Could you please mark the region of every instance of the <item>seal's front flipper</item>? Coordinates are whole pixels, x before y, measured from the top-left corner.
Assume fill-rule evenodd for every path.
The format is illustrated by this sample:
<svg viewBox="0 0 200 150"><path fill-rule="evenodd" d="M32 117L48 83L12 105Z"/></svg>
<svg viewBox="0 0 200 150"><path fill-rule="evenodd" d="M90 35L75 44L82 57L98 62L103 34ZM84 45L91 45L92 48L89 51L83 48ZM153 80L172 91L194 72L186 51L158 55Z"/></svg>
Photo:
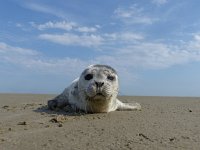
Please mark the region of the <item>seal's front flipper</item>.
<svg viewBox="0 0 200 150"><path fill-rule="evenodd" d="M52 100L49 100L48 103L48 108L51 110L61 109L68 105L68 98L63 94L61 94L59 95Z"/></svg>
<svg viewBox="0 0 200 150"><path fill-rule="evenodd" d="M117 110L141 110L141 105L138 103L122 103L121 101L117 100Z"/></svg>

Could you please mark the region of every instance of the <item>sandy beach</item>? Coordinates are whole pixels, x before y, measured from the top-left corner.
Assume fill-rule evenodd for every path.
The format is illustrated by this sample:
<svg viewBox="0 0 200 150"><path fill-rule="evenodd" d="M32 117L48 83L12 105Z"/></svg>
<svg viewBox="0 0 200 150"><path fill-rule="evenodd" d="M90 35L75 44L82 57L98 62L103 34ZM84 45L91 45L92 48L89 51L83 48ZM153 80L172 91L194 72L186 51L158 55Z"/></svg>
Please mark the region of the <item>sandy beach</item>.
<svg viewBox="0 0 200 150"><path fill-rule="evenodd" d="M126 96L118 97L125 102L138 101L142 106L142 111L118 111L109 113L95 114L91 114L71 113L62 111L58 112L49 111L46 106L47 101L56 95L17 94L0 94L0 149L3 150L57 150L109 150L142 150L146 149L150 150L161 149L171 150L173 149L190 150L194 149L195 150L200 149L200 98L174 97L132 97Z"/></svg>

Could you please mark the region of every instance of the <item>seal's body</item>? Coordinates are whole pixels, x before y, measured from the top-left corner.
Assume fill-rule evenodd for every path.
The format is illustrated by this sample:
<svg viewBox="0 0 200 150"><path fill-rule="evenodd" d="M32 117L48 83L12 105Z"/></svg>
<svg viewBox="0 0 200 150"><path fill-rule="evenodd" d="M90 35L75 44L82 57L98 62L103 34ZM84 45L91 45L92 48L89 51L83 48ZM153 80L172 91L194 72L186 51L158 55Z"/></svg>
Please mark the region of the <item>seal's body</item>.
<svg viewBox="0 0 200 150"><path fill-rule="evenodd" d="M117 98L119 87L118 76L115 70L109 66L103 65L92 65L88 67L82 72L82 73L80 77L73 81L71 85L68 87L59 95L52 100L48 101L48 107L51 109L62 108L68 105L75 109L78 109L87 112L94 113L109 112L117 110L140 110L141 108L140 104L136 103L123 103L119 100Z"/></svg>

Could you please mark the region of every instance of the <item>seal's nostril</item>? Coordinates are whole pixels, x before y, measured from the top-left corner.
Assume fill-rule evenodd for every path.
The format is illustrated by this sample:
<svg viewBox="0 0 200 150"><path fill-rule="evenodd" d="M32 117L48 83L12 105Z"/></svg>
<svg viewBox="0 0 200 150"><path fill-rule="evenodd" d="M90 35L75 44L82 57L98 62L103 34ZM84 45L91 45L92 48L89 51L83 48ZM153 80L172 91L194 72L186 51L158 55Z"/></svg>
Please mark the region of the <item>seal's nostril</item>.
<svg viewBox="0 0 200 150"><path fill-rule="evenodd" d="M96 86L98 87L102 87L104 84L104 82L97 82L95 81Z"/></svg>

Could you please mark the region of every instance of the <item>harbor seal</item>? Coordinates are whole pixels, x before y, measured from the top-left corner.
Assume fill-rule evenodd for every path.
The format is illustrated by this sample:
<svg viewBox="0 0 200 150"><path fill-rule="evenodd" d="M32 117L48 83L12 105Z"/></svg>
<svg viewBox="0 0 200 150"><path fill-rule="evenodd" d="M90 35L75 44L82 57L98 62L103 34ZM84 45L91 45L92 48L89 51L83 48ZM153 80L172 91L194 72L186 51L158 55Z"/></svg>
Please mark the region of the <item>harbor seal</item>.
<svg viewBox="0 0 200 150"><path fill-rule="evenodd" d="M91 65L86 68L82 73L79 78L78 78L72 82L70 86L66 88L65 89L61 94L57 96L52 100L48 100L48 105L49 109L54 110L58 108L63 108L67 106L69 106L74 109L77 110L77 109L83 111L87 113L98 113L109 112L117 110L140 110L142 106L138 103L124 103L120 101L117 97L119 89L119 85L118 76L116 70L109 66L105 65L100 65L96 64L98 65Z"/></svg>

